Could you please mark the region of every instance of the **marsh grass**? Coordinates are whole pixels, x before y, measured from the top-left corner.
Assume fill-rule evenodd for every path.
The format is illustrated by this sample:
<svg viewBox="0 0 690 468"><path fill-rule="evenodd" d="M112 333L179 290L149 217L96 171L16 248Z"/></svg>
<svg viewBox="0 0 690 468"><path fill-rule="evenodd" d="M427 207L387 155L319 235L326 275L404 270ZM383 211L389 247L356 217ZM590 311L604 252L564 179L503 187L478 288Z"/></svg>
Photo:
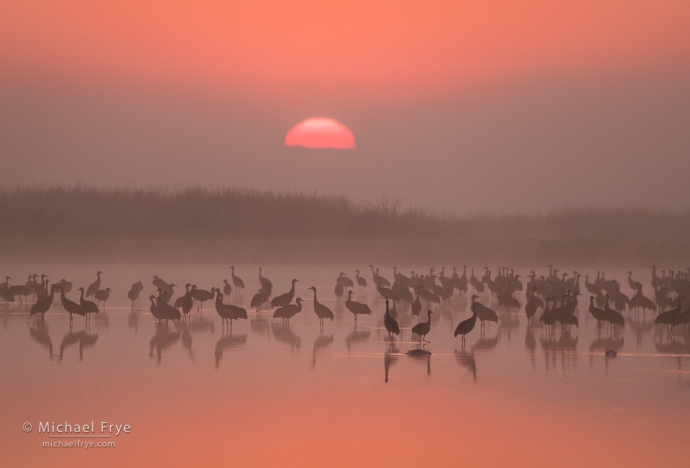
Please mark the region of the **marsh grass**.
<svg viewBox="0 0 690 468"><path fill-rule="evenodd" d="M0 259L7 261L71 260L78 261L186 261L221 262L229 260L286 262L375 261L442 262L446 263L481 262L532 265L541 262L565 262L572 265L598 263L628 265L670 262L685 267L690 260L690 212L626 208L567 208L550 212L519 214L497 214L481 213L460 217L434 215L419 209L404 209L401 203L384 201L374 204L356 204L346 197L297 192L280 192L224 188L208 189L195 186L181 189L149 188L101 188L86 186L24 187L0 188Z"/></svg>

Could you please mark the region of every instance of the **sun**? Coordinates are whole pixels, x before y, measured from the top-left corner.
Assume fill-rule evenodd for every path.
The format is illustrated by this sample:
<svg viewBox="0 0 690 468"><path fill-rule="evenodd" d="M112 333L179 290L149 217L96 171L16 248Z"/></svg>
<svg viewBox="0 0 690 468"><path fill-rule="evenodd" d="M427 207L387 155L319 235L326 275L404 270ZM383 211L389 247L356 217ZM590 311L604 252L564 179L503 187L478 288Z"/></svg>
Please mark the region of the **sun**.
<svg viewBox="0 0 690 468"><path fill-rule="evenodd" d="M314 149L354 149L356 146L354 135L348 127L334 119L323 117L313 117L305 120L297 124L287 132L284 142L286 146L291 147L297 146Z"/></svg>

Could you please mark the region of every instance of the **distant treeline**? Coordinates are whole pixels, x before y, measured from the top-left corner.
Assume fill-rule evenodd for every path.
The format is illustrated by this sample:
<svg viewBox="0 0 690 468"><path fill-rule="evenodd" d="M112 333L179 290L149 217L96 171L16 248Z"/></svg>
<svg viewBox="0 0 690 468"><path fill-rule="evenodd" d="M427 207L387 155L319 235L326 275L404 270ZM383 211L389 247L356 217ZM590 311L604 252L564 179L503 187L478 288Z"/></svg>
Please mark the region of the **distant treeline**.
<svg viewBox="0 0 690 468"><path fill-rule="evenodd" d="M347 197L226 188L212 189L193 187L178 190L149 188L98 188L86 186L56 186L52 187L21 187L0 189L0 261L35 261L45 259L84 261L96 260L195 261L295 262L368 261L447 262L451 264L478 262L527 265L548 262L566 262L571 265L586 264L647 265L651 262L670 262L685 267L690 260L690 211L673 212L660 210L616 208L568 208L550 212L525 214L477 214L466 216L440 216L417 209L403 209L400 203L356 204Z"/></svg>

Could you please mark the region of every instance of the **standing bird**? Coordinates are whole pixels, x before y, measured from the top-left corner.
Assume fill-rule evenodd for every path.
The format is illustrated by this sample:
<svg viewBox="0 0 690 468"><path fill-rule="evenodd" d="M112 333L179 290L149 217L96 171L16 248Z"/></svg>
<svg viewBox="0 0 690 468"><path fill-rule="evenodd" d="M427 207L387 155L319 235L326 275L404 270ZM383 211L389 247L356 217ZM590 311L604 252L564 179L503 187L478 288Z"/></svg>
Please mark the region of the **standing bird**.
<svg viewBox="0 0 690 468"><path fill-rule="evenodd" d="M194 305L194 302L191 293L191 284L187 283L185 286L187 292L182 296L181 296L175 301L174 306L175 308L180 309L181 307L183 313L185 317L190 313Z"/></svg>
<svg viewBox="0 0 690 468"><path fill-rule="evenodd" d="M215 303L216 309L223 322L228 321L232 328L232 320L245 319L245 321L248 317L246 309L233 305L224 303L224 299L223 295L220 291L220 289L216 289L216 301Z"/></svg>
<svg viewBox="0 0 690 468"><path fill-rule="evenodd" d="M274 313L273 318L281 318L287 321L289 327L289 320L294 316L302 311L302 304L303 300L299 297L295 299L296 305L291 304L278 308Z"/></svg>
<svg viewBox="0 0 690 468"><path fill-rule="evenodd" d="M344 272L340 272L339 275L340 280L343 287L348 288L353 288L354 284L352 280L349 277L348 278Z"/></svg>
<svg viewBox="0 0 690 468"><path fill-rule="evenodd" d="M484 321L491 321L497 324L498 318L496 312L480 303L476 303L476 310L477 316L480 321L480 326L484 326ZM476 298L480 298L474 294L472 297L473 304Z"/></svg>
<svg viewBox="0 0 690 468"><path fill-rule="evenodd" d="M340 277L336 278L336 284L334 288L334 293L337 299L337 301L340 301L344 293L345 289L343 285Z"/></svg>
<svg viewBox="0 0 690 468"><path fill-rule="evenodd" d="M459 323L455 330L454 337L457 337L458 335L462 335L462 342L464 347L466 340L466 335L472 331L475 326L477 318L477 302L473 299L471 307L472 315L471 317Z"/></svg>
<svg viewBox="0 0 690 468"><path fill-rule="evenodd" d="M140 292L139 290L132 287L128 292L127 297L128 295L128 299L131 301L132 309L134 306L135 301L138 301Z"/></svg>
<svg viewBox="0 0 690 468"><path fill-rule="evenodd" d="M426 335L430 332L431 326L431 316L433 312L430 310L428 310L428 319L426 322L422 322L417 324L412 328L412 332L417 334L420 338L420 345L421 345L423 338L425 342L429 343L431 342L425 339Z"/></svg>
<svg viewBox="0 0 690 468"><path fill-rule="evenodd" d="M536 313L538 307L536 298L534 293L537 289L536 287L532 287L529 293L529 297L525 306L525 311L528 321L533 320L533 318Z"/></svg>
<svg viewBox="0 0 690 468"><path fill-rule="evenodd" d="M72 290L73 286L72 282L68 281L63 278L60 282L59 285L61 286L65 293L68 293Z"/></svg>
<svg viewBox="0 0 690 468"><path fill-rule="evenodd" d="M259 279L260 285L262 289L272 289L272 283L269 279L262 276L262 267L259 267Z"/></svg>
<svg viewBox="0 0 690 468"><path fill-rule="evenodd" d="M313 290L314 294L313 307L316 314L319 319L322 328L325 319L330 319L333 321L334 317L333 312L326 306L318 302L316 288L313 286L307 289Z"/></svg>
<svg viewBox="0 0 690 468"><path fill-rule="evenodd" d="M86 298L91 297L95 295L100 289L101 282L101 278L100 275L104 274L103 272L99 271L97 271L97 280L93 283L89 285L86 291Z"/></svg>
<svg viewBox="0 0 690 468"><path fill-rule="evenodd" d="M151 278L153 279L152 284L157 288L155 289L160 289L165 292L171 294L172 294L172 290L169 284L160 278L156 275L155 275Z"/></svg>
<svg viewBox="0 0 690 468"><path fill-rule="evenodd" d="M606 313L601 309L594 306L594 301L595 297L590 295L590 304L589 311L592 316L597 320L597 327L600 327L601 321L607 321Z"/></svg>
<svg viewBox="0 0 690 468"><path fill-rule="evenodd" d="M360 270L355 270L356 276L356 280L360 290L365 288L367 287L367 283L366 279L360 276Z"/></svg>
<svg viewBox="0 0 690 468"><path fill-rule="evenodd" d="M153 316L157 319L159 323L163 320L165 320L165 316L161 307L158 306L155 301L156 297L154 295L150 295L149 299L150 299L151 303L150 310Z"/></svg>
<svg viewBox="0 0 690 468"><path fill-rule="evenodd" d="M345 303L346 308L353 313L355 320L355 325L357 322L357 315L371 315L371 311L368 305L358 302L350 300L353 293L353 291L349 289L348 294L348 298ZM388 300L386 302L388 305Z"/></svg>
<svg viewBox="0 0 690 468"><path fill-rule="evenodd" d="M111 290L109 287L105 289L97 291L95 295L95 299L97 300L97 304L101 302L103 302L104 307L105 307L105 303L108 299L110 295Z"/></svg>
<svg viewBox="0 0 690 468"><path fill-rule="evenodd" d="M610 322L613 326L617 325L624 326L624 319L622 315L618 312L614 310L609 307L609 296L610 295L606 294L606 301L604 311L606 315L606 320Z"/></svg>
<svg viewBox="0 0 690 468"><path fill-rule="evenodd" d="M300 281L293 278L291 288L287 293L274 297L271 302L271 307L276 308L285 307L291 303L295 295L295 283Z"/></svg>
<svg viewBox="0 0 690 468"><path fill-rule="evenodd" d="M400 334L399 323L390 315L389 310L389 302L390 301L386 300L386 310L384 314L384 324L386 329L389 334L390 340L392 343L393 339L393 334L398 335Z"/></svg>
<svg viewBox="0 0 690 468"><path fill-rule="evenodd" d="M81 293L80 300L80 305L84 311L86 315L87 321L91 322L90 321L90 314L94 313L98 314L99 312L98 306L93 302L84 298L84 289L85 288L81 287L78 289Z"/></svg>
<svg viewBox="0 0 690 468"><path fill-rule="evenodd" d="M236 290L243 290L245 286L243 280L239 277L235 275L234 270L235 272L235 268L236 267L232 266L230 267L231 271L231 277Z"/></svg>
<svg viewBox="0 0 690 468"><path fill-rule="evenodd" d="M86 317L86 313L82 307L78 304L72 301L65 296L64 290L61 285L61 300L63 307L70 315L70 324L73 320L73 314L75 314Z"/></svg>
<svg viewBox="0 0 690 468"><path fill-rule="evenodd" d="M423 286L419 285L418 287L417 285L417 295L411 306L411 311L414 318L418 319L422 309L422 304L420 298L420 290Z"/></svg>
<svg viewBox="0 0 690 468"><path fill-rule="evenodd" d="M232 287L229 283L227 279L222 280L224 281L223 292L224 297L230 297L232 291Z"/></svg>
<svg viewBox="0 0 690 468"><path fill-rule="evenodd" d="M678 324L678 320L681 313L682 303L682 299L685 299L685 296L681 295L678 298L678 304L675 308L661 313L657 316L655 320L655 324L665 324L672 328L673 328Z"/></svg>
<svg viewBox="0 0 690 468"><path fill-rule="evenodd" d="M213 299L215 296L214 294L206 290L197 288L194 284L191 289L190 294L193 300L198 301L201 305L200 308L197 303L197 310L203 311L203 302Z"/></svg>
<svg viewBox="0 0 690 468"><path fill-rule="evenodd" d="M45 314L50 308L53 302L55 289L57 289L61 286L54 284L50 288L50 295L43 299L37 302L31 307L30 312L30 316L33 316L40 313L43 322Z"/></svg>

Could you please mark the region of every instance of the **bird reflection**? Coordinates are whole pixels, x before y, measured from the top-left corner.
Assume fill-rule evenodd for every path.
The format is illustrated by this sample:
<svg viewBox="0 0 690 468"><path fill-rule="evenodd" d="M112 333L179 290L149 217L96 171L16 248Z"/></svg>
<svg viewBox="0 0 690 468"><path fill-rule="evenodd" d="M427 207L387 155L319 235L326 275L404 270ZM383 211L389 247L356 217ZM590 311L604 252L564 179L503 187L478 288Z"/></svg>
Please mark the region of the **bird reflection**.
<svg viewBox="0 0 690 468"><path fill-rule="evenodd" d="M639 350L641 346L642 342L643 335L648 333L654 329L655 325L654 320L644 321L636 321L632 315L628 319L627 325L635 332L636 337L637 349Z"/></svg>
<svg viewBox="0 0 690 468"><path fill-rule="evenodd" d="M41 345L47 347L49 352L49 359L53 360L53 344L51 339L48 333L48 325L42 321L34 320L32 325L29 330L31 338Z"/></svg>
<svg viewBox="0 0 690 468"><path fill-rule="evenodd" d="M548 333L540 337L539 339L544 355L546 367L547 371L555 369L557 357L560 356L561 360L561 368L564 370L570 369L571 365L575 366L577 362L577 346L579 337L573 337L568 329L564 329L557 339L555 333Z"/></svg>
<svg viewBox="0 0 690 468"><path fill-rule="evenodd" d="M688 335L684 335L683 340L678 340L674 337L669 340L664 342L660 341L655 342L655 347L658 352L665 354L673 354L677 355L682 354L690 354L690 343Z"/></svg>
<svg viewBox="0 0 690 468"><path fill-rule="evenodd" d="M291 328L284 324L276 324L272 322L271 325L271 330L274 337L277 340L290 345L291 352L299 352L301 345L301 337L295 333Z"/></svg>
<svg viewBox="0 0 690 468"><path fill-rule="evenodd" d="M531 363L533 368L535 367L535 353L537 342L534 336L533 331L531 326L527 326L526 328L525 345L526 349L527 349L531 359Z"/></svg>
<svg viewBox="0 0 690 468"><path fill-rule="evenodd" d="M256 315L252 318L250 318L250 326L252 331L257 334L263 336L270 337L269 328L269 320L265 317L261 315Z"/></svg>
<svg viewBox="0 0 690 468"><path fill-rule="evenodd" d="M495 348L498 344L499 340L499 336L498 331L495 336L491 338L487 338L482 334L480 338L471 348L472 352L476 351L480 351L489 350Z"/></svg>
<svg viewBox="0 0 690 468"><path fill-rule="evenodd" d="M223 351L225 349L233 350L238 348L246 344L247 340L247 335L246 333L239 335L234 335L230 332L220 338L217 342L215 348L215 366L217 370L221 359L222 359Z"/></svg>
<svg viewBox="0 0 690 468"><path fill-rule="evenodd" d="M394 342L391 342L389 348L384 354L385 383L388 383L389 379L389 371L390 367L394 365L398 362L399 356L399 349L394 347Z"/></svg>
<svg viewBox="0 0 690 468"><path fill-rule="evenodd" d="M315 369L317 351L324 348L328 347L333 343L334 339L334 335L332 334L325 336L323 334L323 330L321 330L319 337L315 341L313 345L313 354L312 369Z"/></svg>
<svg viewBox="0 0 690 468"><path fill-rule="evenodd" d="M169 347L174 343L180 340L181 335L180 331L170 332L168 328L165 324L156 324L156 333L149 342L150 350L149 357L153 357L153 350L156 349L157 355L157 362L160 364L163 350Z"/></svg>
<svg viewBox="0 0 690 468"><path fill-rule="evenodd" d="M194 361L194 354L192 348L192 341L193 341L191 333L190 326L187 322L178 320L179 321L174 322L176 328L181 334L181 342L183 347L187 350L191 360Z"/></svg>
<svg viewBox="0 0 690 468"><path fill-rule="evenodd" d="M109 319L108 313L106 313L104 309L101 313L95 314L95 318L94 318L97 328L103 328L108 329L110 324Z"/></svg>
<svg viewBox="0 0 690 468"><path fill-rule="evenodd" d="M474 352L468 352L464 349L459 351L455 349L455 354L456 362L462 367L469 369L472 373L474 382L478 381L477 380L477 370Z"/></svg>
<svg viewBox="0 0 690 468"><path fill-rule="evenodd" d="M409 351L406 353L412 362L426 364L427 370L427 375L430 375L431 371L430 363L431 353L423 348L418 348Z"/></svg>
<svg viewBox="0 0 690 468"><path fill-rule="evenodd" d="M60 346L60 352L58 361L61 361L63 357L65 349L74 344L79 343L79 352L80 362L83 358L83 351L85 348L94 346L98 338L98 334L91 334L85 329L78 332L72 332L71 327L69 332L62 340Z"/></svg>
<svg viewBox="0 0 690 468"><path fill-rule="evenodd" d="M191 319L189 323L189 327L190 331L195 332L199 332L210 331L212 334L214 331L214 324L213 320L208 318L204 318L200 316L198 316Z"/></svg>
<svg viewBox="0 0 690 468"><path fill-rule="evenodd" d="M352 343L363 343L367 342L370 338L371 330L368 328L364 330L355 328L345 339L348 351L350 351Z"/></svg>
<svg viewBox="0 0 690 468"><path fill-rule="evenodd" d="M134 329L136 335L138 333L139 315L139 313L137 309L132 308L128 315L128 325L129 327Z"/></svg>

